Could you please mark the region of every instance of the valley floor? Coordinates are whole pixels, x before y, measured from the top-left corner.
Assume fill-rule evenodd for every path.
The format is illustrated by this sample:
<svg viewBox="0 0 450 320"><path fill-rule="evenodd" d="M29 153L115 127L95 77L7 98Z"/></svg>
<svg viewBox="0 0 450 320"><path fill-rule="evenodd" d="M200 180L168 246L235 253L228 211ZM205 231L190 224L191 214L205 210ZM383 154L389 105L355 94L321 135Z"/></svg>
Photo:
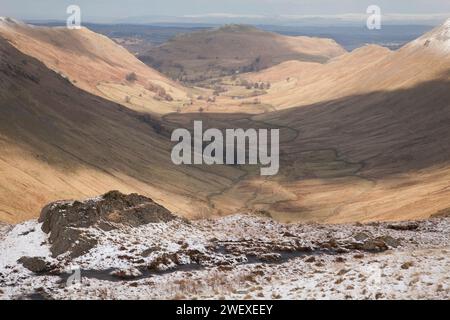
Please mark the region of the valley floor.
<svg viewBox="0 0 450 320"><path fill-rule="evenodd" d="M41 232L41 225L34 220L15 226L0 225L0 299L446 299L450 299L450 218L436 218L418 222L333 225L299 224L281 224L265 217L249 215L236 215L215 220L186 221L181 219L144 225L137 228L123 227L109 231L87 228L85 233L99 242L87 254L71 259L67 253L52 259L46 233ZM80 281L69 282L66 272L75 265L81 269ZM17 261L21 256L40 257L33 265ZM39 269L39 261L44 262Z"/></svg>

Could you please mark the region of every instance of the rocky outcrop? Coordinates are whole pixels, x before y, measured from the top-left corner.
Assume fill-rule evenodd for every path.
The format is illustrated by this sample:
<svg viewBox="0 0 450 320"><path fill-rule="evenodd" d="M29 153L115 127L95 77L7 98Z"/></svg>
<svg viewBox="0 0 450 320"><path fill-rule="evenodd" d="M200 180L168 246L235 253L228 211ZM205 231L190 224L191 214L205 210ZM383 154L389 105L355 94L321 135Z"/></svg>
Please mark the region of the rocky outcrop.
<svg viewBox="0 0 450 320"><path fill-rule="evenodd" d="M24 256L17 261L22 264L25 268L35 273L44 273L50 271L52 268L49 263L46 262L44 258L36 257L28 257Z"/></svg>
<svg viewBox="0 0 450 320"><path fill-rule="evenodd" d="M392 223L326 225L310 224L284 224L265 217L244 214L213 219L198 219L187 223L182 218L165 223L150 223L135 227L130 226L149 221L164 221L171 219L172 215L151 214L152 203L149 199L113 193L102 197L85 201L74 206L88 211L84 214L67 207L70 203L58 204L48 210L44 227L53 232L59 232L61 237L74 235L75 244L55 259L48 251L48 235L40 230L41 225L34 221L15 226L0 243L0 288L5 291L4 298L72 299L76 298L121 299L173 298L173 292L179 292L198 299L201 288L206 288L201 297L220 297L224 291L232 299L238 290L244 290L241 297L251 293L254 298L264 297L265 288L273 288L305 299L315 296L303 295L303 291L311 287L320 299L328 289L330 294L339 294L338 298L347 299L349 294L363 298L375 297L380 291L387 299L390 286L394 284L393 295L416 293L415 298L439 297L448 300L449 289L445 282L448 273L450 236L450 218L437 218L421 221L396 222L395 226L411 226L414 222L419 228L396 228L388 228ZM98 245L85 254L73 259L80 247L80 239L87 241L98 241ZM139 223L133 212L128 219L123 213L133 211L127 207L147 208L146 219ZM65 215L58 220L69 225L59 231L54 220L59 215ZM115 207L120 218L111 219L109 214ZM100 210L96 219L92 217L97 211L85 208L89 205ZM72 215L82 220L68 224ZM385 285L378 290L371 291L375 285ZM65 242L58 237L53 244ZM81 282L82 290L75 286ZM398 291L399 286L407 289Z"/></svg>
<svg viewBox="0 0 450 320"><path fill-rule="evenodd" d="M353 236L356 241L345 246L349 249L354 249L369 252L382 252L390 249L391 248L396 248L401 245L400 240L387 235L377 237L373 237L366 233L360 232Z"/></svg>
<svg viewBox="0 0 450 320"><path fill-rule="evenodd" d="M83 202L77 201L60 201L52 203L43 208L39 220L42 224L42 230L49 235L49 239L53 256L57 256L64 253L69 252L71 257L76 257L82 255L87 252L97 244L98 240L84 232L87 228L94 227L106 231L113 230L123 226L139 227L139 226L151 223L167 222L176 219L175 215L149 198L136 194L125 195L117 191L111 191L98 198L87 200Z"/></svg>
<svg viewBox="0 0 450 320"><path fill-rule="evenodd" d="M388 229L400 231L414 231L418 229L419 227L419 223L415 222L410 222L408 223L402 223L392 224L388 225Z"/></svg>

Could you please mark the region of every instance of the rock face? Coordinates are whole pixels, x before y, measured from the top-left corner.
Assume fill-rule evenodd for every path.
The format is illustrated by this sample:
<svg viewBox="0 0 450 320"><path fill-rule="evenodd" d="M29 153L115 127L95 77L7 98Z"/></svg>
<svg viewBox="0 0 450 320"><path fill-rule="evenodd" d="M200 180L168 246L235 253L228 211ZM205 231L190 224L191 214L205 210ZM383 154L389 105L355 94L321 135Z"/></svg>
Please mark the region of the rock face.
<svg viewBox="0 0 450 320"><path fill-rule="evenodd" d="M83 229L95 227L105 231L116 229L122 226L138 227L150 223L167 222L176 219L175 215L149 198L135 194L125 195L117 191L111 191L98 198L87 200L83 202L76 201L72 202L66 201L60 201L52 203L43 208L39 220L42 224L42 230L49 235L49 239L53 256L57 256L64 253L69 252L71 257L76 257L85 253L97 244L97 240L85 234Z"/></svg>
<svg viewBox="0 0 450 320"><path fill-rule="evenodd" d="M134 228L126 224L136 224L136 218L132 213L128 221L123 213L131 210L117 210L120 223L112 222L107 213L92 219L90 206L101 208L112 204L111 194L78 204L76 208L85 208L85 214L57 203L53 209L54 220L59 215L66 215L59 220L67 224L71 216L85 219L59 230L48 221L46 227L64 237L74 230L78 236L75 241L98 241L98 245L74 259L69 255L80 249L76 244L55 259L49 251L48 235L42 232L36 220L13 227L0 242L0 288L5 291L1 299L34 298L55 299L173 299L178 296L190 299L233 298L271 298L277 294L285 294L287 299L379 299L382 292L384 299L449 299L448 268L450 264L450 218L437 218L414 222L420 226L413 231L388 229L389 223L327 225L309 224L284 224L269 218L246 214L210 219L197 219L189 222L178 218L169 222L149 223ZM154 206L150 200L144 199L128 206L148 208ZM112 198L122 204L113 208L123 208L123 202L131 196L116 194ZM53 244L64 242L58 237ZM71 287L81 281L82 287ZM411 225L411 221L395 225ZM153 217L150 211L147 221ZM82 224L89 227L78 227Z"/></svg>
<svg viewBox="0 0 450 320"><path fill-rule="evenodd" d="M49 271L51 268L47 262L42 258L36 257L25 257L25 256L21 258L17 261L20 263L26 268L31 271L35 273L43 273Z"/></svg>
<svg viewBox="0 0 450 320"><path fill-rule="evenodd" d="M372 237L365 233L360 232L352 237L358 242L351 243L344 246L348 249L355 249L363 251L376 253L377 252L382 252L390 249L391 248L397 248L401 244L399 240L388 235L385 235L377 237Z"/></svg>
<svg viewBox="0 0 450 320"><path fill-rule="evenodd" d="M402 231L413 231L418 229L419 228L419 224L415 222L410 222L412 223L400 223L388 225L388 228L393 230Z"/></svg>

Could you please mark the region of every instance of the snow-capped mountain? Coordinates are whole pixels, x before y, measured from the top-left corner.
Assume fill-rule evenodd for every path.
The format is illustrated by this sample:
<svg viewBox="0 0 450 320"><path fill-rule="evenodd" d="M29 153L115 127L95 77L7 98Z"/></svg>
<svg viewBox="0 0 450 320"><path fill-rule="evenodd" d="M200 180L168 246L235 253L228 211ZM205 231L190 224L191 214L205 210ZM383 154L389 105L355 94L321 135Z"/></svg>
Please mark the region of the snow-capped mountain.
<svg viewBox="0 0 450 320"><path fill-rule="evenodd" d="M439 53L450 54L450 17L442 25L437 27L428 33L417 39L410 44L416 46L421 46L432 50Z"/></svg>

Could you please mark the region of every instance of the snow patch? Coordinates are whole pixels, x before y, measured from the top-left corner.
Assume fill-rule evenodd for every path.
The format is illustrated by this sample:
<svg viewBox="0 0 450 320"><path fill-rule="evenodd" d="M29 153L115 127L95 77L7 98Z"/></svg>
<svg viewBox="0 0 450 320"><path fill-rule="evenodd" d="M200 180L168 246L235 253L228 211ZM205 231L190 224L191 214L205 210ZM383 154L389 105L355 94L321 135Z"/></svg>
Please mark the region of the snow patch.
<svg viewBox="0 0 450 320"><path fill-rule="evenodd" d="M418 227L413 230L406 228L392 228L389 223L332 225L300 224L282 224L267 218L241 214L217 219L198 220L187 223L181 220L143 225L138 227L123 226L118 229L106 231L93 227L82 229L89 237L93 237L99 242L89 252L75 259L63 255L53 259L46 243L47 237L41 230L41 224L31 221L16 226L8 232L0 242L0 287L4 293L0 300L25 297L39 290L54 299L171 299L175 298L278 299L405 299L420 299L427 298L448 299L450 292L448 273L450 245L450 218L434 219L417 222ZM292 245L297 243L302 247L313 247L325 242L329 244L350 243L361 232L371 237L388 236L401 240L401 245L380 253L362 252L358 250L345 250L331 254L320 251L291 256ZM81 273L81 287L63 287L57 274L34 275L16 262L21 256L43 257L59 270L66 270L68 266L79 266ZM237 259L241 257L255 257L255 254L269 259L261 260ZM290 257L278 261L270 259L276 254ZM201 268L189 267L200 262Z"/></svg>
<svg viewBox="0 0 450 320"><path fill-rule="evenodd" d="M49 245L47 243L47 235L41 231L41 224L33 220L17 225L10 231L6 235L4 239L0 243L0 272L7 266L17 264L17 260L24 256L37 257L47 257L51 256Z"/></svg>
<svg viewBox="0 0 450 320"><path fill-rule="evenodd" d="M438 27L434 29L428 33L412 42L412 46L413 45L417 47L422 47L427 49L432 50L437 53L448 54L450 53L450 17L445 23Z"/></svg>

